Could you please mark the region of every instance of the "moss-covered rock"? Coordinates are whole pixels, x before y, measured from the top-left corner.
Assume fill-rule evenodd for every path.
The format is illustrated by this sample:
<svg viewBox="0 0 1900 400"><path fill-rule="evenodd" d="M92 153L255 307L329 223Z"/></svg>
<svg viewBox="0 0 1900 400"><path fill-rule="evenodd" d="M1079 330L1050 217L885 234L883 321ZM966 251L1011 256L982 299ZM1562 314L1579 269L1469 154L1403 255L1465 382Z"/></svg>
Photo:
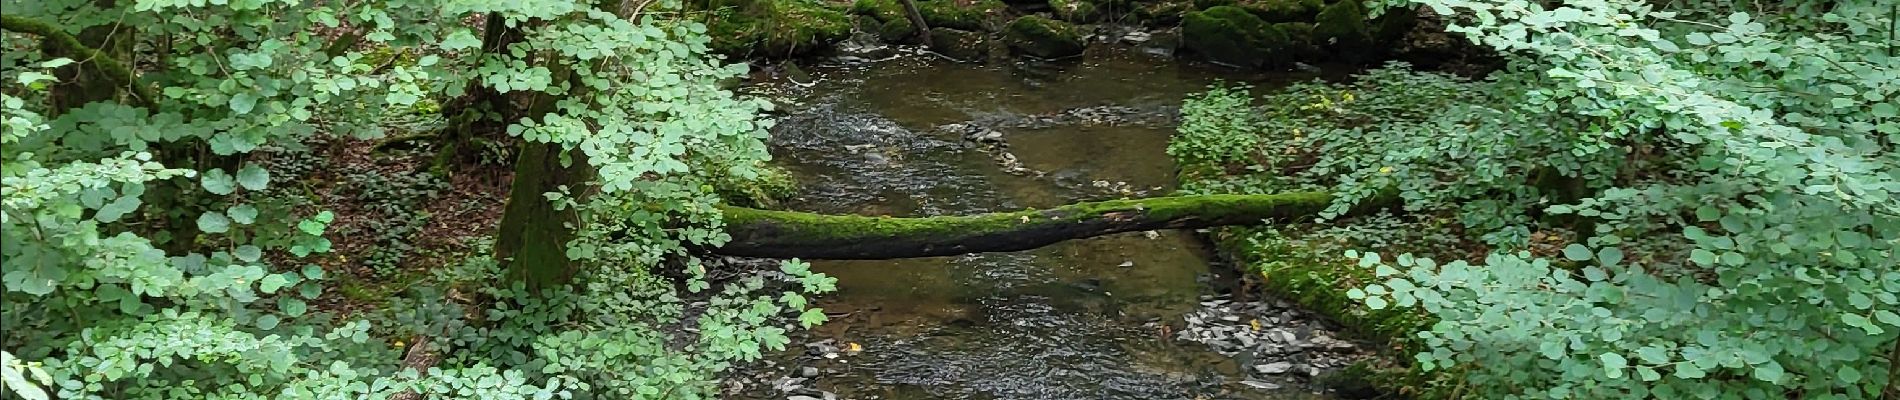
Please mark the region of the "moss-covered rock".
<svg viewBox="0 0 1900 400"><path fill-rule="evenodd" d="M1195 7L1203 10L1223 6L1231 6L1240 8L1254 14L1269 23L1286 22L1310 22L1325 5L1324 0L1193 0Z"/></svg>
<svg viewBox="0 0 1900 400"><path fill-rule="evenodd" d="M879 39L889 43L908 44L914 44L917 40L917 31L915 27L909 20L903 19L885 21L875 32Z"/></svg>
<svg viewBox="0 0 1900 400"><path fill-rule="evenodd" d="M941 27L973 31L991 31L1008 6L999 0L981 0L972 2L968 0L918 0L916 4L927 25L932 28ZM875 17L884 22L909 20L903 8L896 0L856 0L849 9L851 13Z"/></svg>
<svg viewBox="0 0 1900 400"><path fill-rule="evenodd" d="M1273 63L1275 54L1289 47L1292 41L1289 35L1280 28L1266 22L1256 15L1236 6L1217 6L1206 10L1187 14L1182 21L1183 46L1214 62L1246 67L1259 67Z"/></svg>
<svg viewBox="0 0 1900 400"><path fill-rule="evenodd" d="M997 21L1009 7L999 0L981 0L964 4L959 0L930 0L928 1L917 1L917 5L926 23L932 28L942 27L970 31L986 31L993 30Z"/></svg>
<svg viewBox="0 0 1900 400"><path fill-rule="evenodd" d="M739 11L710 25L713 49L718 52L738 57L761 56L790 56L825 47L849 37L853 23L844 13L814 4L801 2L749 1L733 5Z"/></svg>
<svg viewBox="0 0 1900 400"><path fill-rule="evenodd" d="M1315 40L1313 32L1314 24L1302 22L1284 22L1271 24L1286 34L1288 38L1288 45L1283 50L1293 58L1303 60L1310 60L1322 58L1326 55L1320 43Z"/></svg>
<svg viewBox="0 0 1900 400"><path fill-rule="evenodd" d="M1053 12L1060 20L1079 23L1090 23L1100 21L1105 16L1105 12L1096 0L1048 0Z"/></svg>
<svg viewBox="0 0 1900 400"><path fill-rule="evenodd" d="M1337 52L1343 55L1363 54L1372 43L1367 21L1365 7L1357 0L1342 0L1323 8L1314 20L1314 39L1320 43L1327 44Z"/></svg>
<svg viewBox="0 0 1900 400"><path fill-rule="evenodd" d="M1082 54L1086 47L1081 30L1070 24L1040 16L1031 15L1018 18L1004 28L1004 37L1011 48L1021 53L1043 58L1063 58Z"/></svg>
<svg viewBox="0 0 1900 400"><path fill-rule="evenodd" d="M1417 25L1418 12L1415 8L1407 7L1393 6L1385 9L1384 13L1372 21L1372 38L1382 44L1398 43L1410 31Z"/></svg>
<svg viewBox="0 0 1900 400"><path fill-rule="evenodd" d="M988 54L989 47L987 38L979 33L948 28L931 28L931 49L951 58L963 61L983 61Z"/></svg>
<svg viewBox="0 0 1900 400"><path fill-rule="evenodd" d="M1131 15L1137 20L1144 24L1151 26L1174 26L1180 23L1183 15L1198 9L1193 1L1183 0L1157 0L1139 2L1129 5Z"/></svg>
<svg viewBox="0 0 1900 400"><path fill-rule="evenodd" d="M1321 0L1252 0L1241 4L1242 7L1259 16L1265 21L1274 23L1283 22L1310 22L1325 5Z"/></svg>

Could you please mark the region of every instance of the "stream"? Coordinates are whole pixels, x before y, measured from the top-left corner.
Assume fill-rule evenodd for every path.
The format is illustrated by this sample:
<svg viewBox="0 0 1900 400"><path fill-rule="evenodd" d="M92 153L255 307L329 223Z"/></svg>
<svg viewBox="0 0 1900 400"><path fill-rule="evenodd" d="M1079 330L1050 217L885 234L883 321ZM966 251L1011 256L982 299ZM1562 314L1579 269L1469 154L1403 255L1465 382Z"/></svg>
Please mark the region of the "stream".
<svg viewBox="0 0 1900 400"><path fill-rule="evenodd" d="M766 399L1199 399L1329 399L1298 378L1254 374L1254 366L1199 343L1176 339L1185 315L1225 301L1235 280L1230 268L1218 268L1208 246L1189 232L1159 231L1070 241L1030 251L897 260L812 262L814 269L839 279L839 291L815 300L833 319L814 330L796 335L789 348L737 373L754 377L727 388L732 397ZM1094 49L1086 60L1059 64L970 65L919 54L869 62L857 56L821 61L788 78L765 79L747 89L781 101L772 142L774 157L801 179L803 193L786 207L804 211L901 216L953 215L1047 207L1078 201L1162 195L1173 190L1175 168L1165 151L1182 98L1220 80L1270 83L1311 76L1244 74L1173 62L1126 50ZM951 124L977 124L1002 133L1018 171L999 165L998 154L970 141Z"/></svg>

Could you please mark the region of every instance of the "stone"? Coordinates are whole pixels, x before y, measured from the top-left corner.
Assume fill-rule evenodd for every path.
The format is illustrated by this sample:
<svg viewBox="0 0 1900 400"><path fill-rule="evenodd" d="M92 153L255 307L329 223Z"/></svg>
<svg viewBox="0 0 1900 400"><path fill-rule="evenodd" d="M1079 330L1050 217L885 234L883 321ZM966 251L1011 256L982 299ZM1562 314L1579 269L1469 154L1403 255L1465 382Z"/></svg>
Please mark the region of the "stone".
<svg viewBox="0 0 1900 400"><path fill-rule="evenodd" d="M811 378L816 377L819 373L818 368L814 367L806 366L808 367L802 367L800 371L800 377Z"/></svg>
<svg viewBox="0 0 1900 400"><path fill-rule="evenodd" d="M1280 385L1273 383L1255 380L1243 380L1241 384L1258 389L1267 390L1272 390L1281 388Z"/></svg>
<svg viewBox="0 0 1900 400"><path fill-rule="evenodd" d="M1301 22L1312 21L1325 4L1319 0L1255 0L1241 6L1269 23L1288 22Z"/></svg>
<svg viewBox="0 0 1900 400"><path fill-rule="evenodd" d="M1049 0L1049 4L1057 18L1066 21L1078 23L1091 23L1100 21L1106 14L1093 0Z"/></svg>
<svg viewBox="0 0 1900 400"><path fill-rule="evenodd" d="M877 36L884 42L896 44L912 44L917 43L916 29L912 23L905 19L897 19L883 22L877 31Z"/></svg>
<svg viewBox="0 0 1900 400"><path fill-rule="evenodd" d="M1184 47L1214 62L1242 67L1256 68L1270 64L1276 54L1290 46L1291 40L1287 33L1246 10L1233 6L1218 6L1202 11L1188 14L1182 22L1182 40Z"/></svg>
<svg viewBox="0 0 1900 400"><path fill-rule="evenodd" d="M986 39L983 35L973 32L948 28L932 28L930 32L932 50L954 59L962 61L982 61L987 55L988 44Z"/></svg>
<svg viewBox="0 0 1900 400"><path fill-rule="evenodd" d="M916 2L919 11L928 26L932 28L948 28L972 31L988 30L994 27L993 17L1001 14L1008 9L1007 5L998 0L981 0L967 3L955 0L921 0ZM896 0L882 0L894 2Z"/></svg>
<svg viewBox="0 0 1900 400"><path fill-rule="evenodd" d="M1343 0L1327 6L1315 18L1312 33L1314 43L1329 47L1337 54L1350 58L1358 58L1371 48L1372 42L1366 19L1366 10L1358 0Z"/></svg>
<svg viewBox="0 0 1900 400"><path fill-rule="evenodd" d="M1292 369L1293 363L1282 361L1267 364L1254 366L1255 371L1265 374L1280 374L1285 373Z"/></svg>
<svg viewBox="0 0 1900 400"><path fill-rule="evenodd" d="M1062 58L1080 55L1085 51L1085 43L1080 29L1068 23L1040 16L1032 15L1018 18L1007 25L1004 30L1005 40L1012 49L1023 54L1046 59Z"/></svg>
<svg viewBox="0 0 1900 400"><path fill-rule="evenodd" d="M1139 46L1142 52L1148 54L1160 57L1173 57L1177 51L1182 45L1182 38L1180 32L1175 29L1171 29L1150 33L1150 39L1143 43Z"/></svg>

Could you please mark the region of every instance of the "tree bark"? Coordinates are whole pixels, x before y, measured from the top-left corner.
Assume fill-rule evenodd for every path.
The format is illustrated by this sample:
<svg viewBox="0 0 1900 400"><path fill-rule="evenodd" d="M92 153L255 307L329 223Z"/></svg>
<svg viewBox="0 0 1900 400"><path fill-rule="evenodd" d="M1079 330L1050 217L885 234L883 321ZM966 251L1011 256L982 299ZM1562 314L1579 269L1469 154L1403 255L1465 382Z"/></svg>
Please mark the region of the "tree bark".
<svg viewBox="0 0 1900 400"><path fill-rule="evenodd" d="M1028 250L1062 241L1126 232L1165 229L1192 229L1219 226L1253 224L1265 221L1286 222L1313 218L1330 205L1334 196L1316 191L1266 195L1203 195L1077 203L1049 209L962 216L906 218L818 214L733 207L722 208L731 242L710 252L723 255L776 258L833 259L889 259ZM1357 213L1387 207L1392 201L1376 200L1350 212Z"/></svg>
<svg viewBox="0 0 1900 400"><path fill-rule="evenodd" d="M898 0L904 9L907 17L916 29L916 34L924 47L928 48L933 46L930 29L922 15L914 0Z"/></svg>

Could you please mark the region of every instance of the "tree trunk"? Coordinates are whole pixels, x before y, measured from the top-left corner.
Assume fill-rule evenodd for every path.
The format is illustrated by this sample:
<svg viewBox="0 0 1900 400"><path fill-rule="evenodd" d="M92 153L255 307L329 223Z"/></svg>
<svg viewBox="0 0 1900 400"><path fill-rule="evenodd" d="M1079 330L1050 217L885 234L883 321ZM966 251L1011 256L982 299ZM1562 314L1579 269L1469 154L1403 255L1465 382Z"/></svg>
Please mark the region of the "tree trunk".
<svg viewBox="0 0 1900 400"><path fill-rule="evenodd" d="M899 0L899 2L905 10L907 17L916 29L916 34L924 47L928 48L933 46L930 33L930 29L922 15L914 0Z"/></svg>
<svg viewBox="0 0 1900 400"><path fill-rule="evenodd" d="M574 238L574 227L579 223L575 209L558 210L543 193L554 192L563 186L580 187L590 172L584 161L576 159L571 166L563 167L560 161L562 149L558 144L527 142L520 148L509 196L506 203L496 244L496 259L505 262L507 274L513 280L526 283L531 290L557 286L569 280L576 272L575 263L566 256L566 244Z"/></svg>
<svg viewBox="0 0 1900 400"><path fill-rule="evenodd" d="M1203 195L1077 203L1049 209L962 216L907 218L817 214L732 207L722 207L731 242L710 252L724 255L777 258L834 259L882 259L945 256L971 253L1027 250L1067 240L1125 232L1164 229L1189 229L1276 221L1281 222L1313 218L1329 206L1334 196L1316 191L1266 195ZM1353 214L1386 207L1391 201L1368 201Z"/></svg>

